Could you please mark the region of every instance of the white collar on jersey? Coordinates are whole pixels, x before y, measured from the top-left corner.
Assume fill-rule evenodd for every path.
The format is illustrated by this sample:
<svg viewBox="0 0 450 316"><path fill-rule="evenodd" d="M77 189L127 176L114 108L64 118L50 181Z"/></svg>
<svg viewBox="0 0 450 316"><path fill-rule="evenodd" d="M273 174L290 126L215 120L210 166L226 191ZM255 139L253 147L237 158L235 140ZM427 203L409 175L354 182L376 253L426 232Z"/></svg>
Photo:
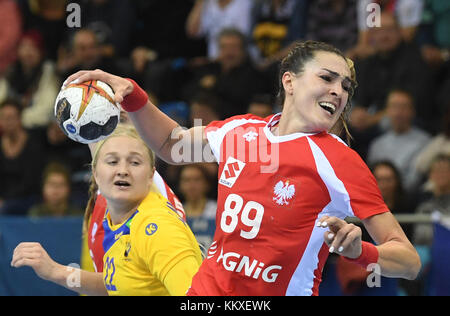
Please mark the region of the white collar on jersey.
<svg viewBox="0 0 450 316"><path fill-rule="evenodd" d="M264 128L264 132L268 140L273 143L279 143L293 140L302 137L306 136L310 136L318 134L319 133L307 133L299 132L286 135L278 136L274 135L271 130L271 128L278 124L280 120L281 116L282 113L276 113L266 125Z"/></svg>

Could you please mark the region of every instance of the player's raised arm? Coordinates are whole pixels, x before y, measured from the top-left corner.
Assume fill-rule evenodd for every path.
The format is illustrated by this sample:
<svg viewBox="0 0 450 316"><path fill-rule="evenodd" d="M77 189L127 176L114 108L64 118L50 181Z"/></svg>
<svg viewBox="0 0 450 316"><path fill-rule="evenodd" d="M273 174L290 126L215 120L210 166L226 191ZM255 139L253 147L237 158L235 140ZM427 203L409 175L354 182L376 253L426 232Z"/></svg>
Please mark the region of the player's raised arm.
<svg viewBox="0 0 450 316"><path fill-rule="evenodd" d="M167 162L173 164L183 164L203 161L203 155L196 155L196 159L194 159L194 150L199 149L202 153L204 148L207 144L207 140L203 132L204 127L200 126L194 127L188 130L182 128L173 120L161 111L149 101L147 94L132 80L113 75L97 69L93 71L80 71L68 77L64 84L67 85L72 82L83 82L91 80L99 80L104 82L111 86L115 93L115 101L122 104L123 109L127 111L130 118L133 122L140 135L153 151L161 158ZM180 145L175 147L176 144Z"/></svg>

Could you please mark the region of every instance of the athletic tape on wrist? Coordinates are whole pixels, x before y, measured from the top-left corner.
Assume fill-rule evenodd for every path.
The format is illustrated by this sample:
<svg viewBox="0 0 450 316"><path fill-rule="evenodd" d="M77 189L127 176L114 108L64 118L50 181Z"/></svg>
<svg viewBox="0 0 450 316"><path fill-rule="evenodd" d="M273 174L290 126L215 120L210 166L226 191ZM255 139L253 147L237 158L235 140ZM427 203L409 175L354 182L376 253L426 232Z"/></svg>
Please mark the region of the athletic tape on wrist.
<svg viewBox="0 0 450 316"><path fill-rule="evenodd" d="M133 90L129 95L125 96L123 101L121 103L122 108L126 111L129 112L135 112L141 109L148 101L148 96L146 92L133 80L129 78L125 78L133 84Z"/></svg>
<svg viewBox="0 0 450 316"><path fill-rule="evenodd" d="M355 263L365 268L367 268L370 264L379 262L378 261L379 253L377 248L376 247L376 246L371 243L362 241L362 250L361 254L358 258L352 259L345 257L343 258L346 260L350 262Z"/></svg>

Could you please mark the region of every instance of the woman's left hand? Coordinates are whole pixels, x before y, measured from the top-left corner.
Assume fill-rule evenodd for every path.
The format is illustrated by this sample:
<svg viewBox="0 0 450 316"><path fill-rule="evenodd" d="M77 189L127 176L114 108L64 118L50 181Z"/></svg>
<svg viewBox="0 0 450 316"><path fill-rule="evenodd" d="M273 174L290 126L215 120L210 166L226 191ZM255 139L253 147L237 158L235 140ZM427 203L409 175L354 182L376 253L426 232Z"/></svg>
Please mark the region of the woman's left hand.
<svg viewBox="0 0 450 316"><path fill-rule="evenodd" d="M318 220L317 225L319 227L328 228L329 230L324 233L324 239L329 248L329 253L336 253L345 257L352 259L358 258L361 254L362 250L362 232L360 228L354 224L350 224L341 219L335 217L323 216Z"/></svg>

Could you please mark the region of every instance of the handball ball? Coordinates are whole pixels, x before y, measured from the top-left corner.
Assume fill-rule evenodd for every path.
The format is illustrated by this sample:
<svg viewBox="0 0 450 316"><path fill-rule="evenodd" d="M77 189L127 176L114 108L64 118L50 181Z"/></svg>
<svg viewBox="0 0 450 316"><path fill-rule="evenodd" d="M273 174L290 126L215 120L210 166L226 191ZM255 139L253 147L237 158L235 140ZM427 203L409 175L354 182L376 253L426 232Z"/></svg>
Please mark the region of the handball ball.
<svg viewBox="0 0 450 316"><path fill-rule="evenodd" d="M120 118L120 106L114 102L114 93L110 86L103 82L96 80L73 84L63 87L56 98L54 111L57 123L64 133L72 140L85 144L97 142L109 136L115 130Z"/></svg>

